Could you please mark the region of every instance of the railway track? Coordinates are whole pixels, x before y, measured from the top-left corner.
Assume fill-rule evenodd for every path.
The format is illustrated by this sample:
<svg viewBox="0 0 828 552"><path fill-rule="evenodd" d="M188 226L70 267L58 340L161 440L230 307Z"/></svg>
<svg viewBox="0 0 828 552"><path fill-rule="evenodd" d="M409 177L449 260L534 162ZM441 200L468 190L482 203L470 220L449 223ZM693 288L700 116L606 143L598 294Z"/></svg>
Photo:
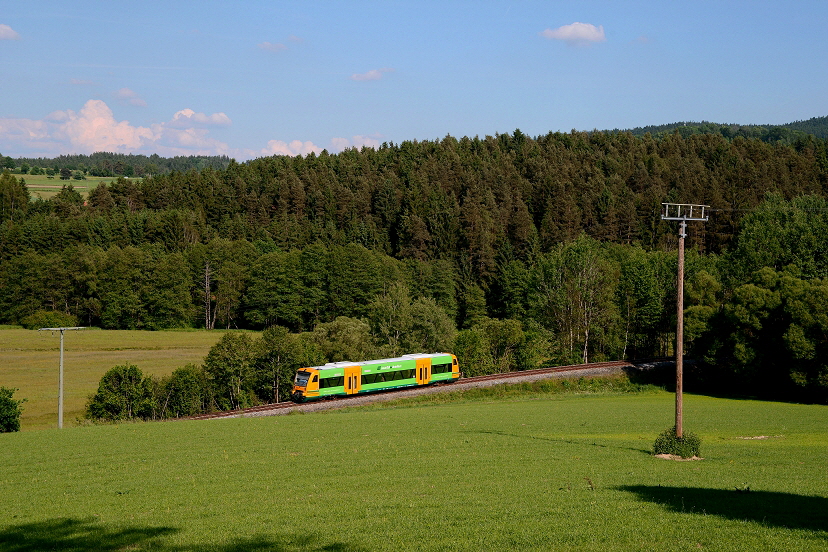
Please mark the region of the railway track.
<svg viewBox="0 0 828 552"><path fill-rule="evenodd" d="M429 393L444 392L459 389L552 378L558 374L571 372L575 375L598 375L618 372L625 368L636 367L634 363L623 361L609 361L593 363L563 366L464 378L445 384L403 388L373 393L327 399L298 404L290 402L262 405L239 410L207 414L186 418L197 420L223 418L255 417L287 414L294 411L302 412L344 407Z"/></svg>
<svg viewBox="0 0 828 552"><path fill-rule="evenodd" d="M590 369L621 369L625 367L631 367L635 365L626 361L609 361L604 362L562 366L529 370L518 372L510 372L498 374L479 376L461 379L460 382L475 382L496 381L512 379L525 379L545 374L575 371Z"/></svg>

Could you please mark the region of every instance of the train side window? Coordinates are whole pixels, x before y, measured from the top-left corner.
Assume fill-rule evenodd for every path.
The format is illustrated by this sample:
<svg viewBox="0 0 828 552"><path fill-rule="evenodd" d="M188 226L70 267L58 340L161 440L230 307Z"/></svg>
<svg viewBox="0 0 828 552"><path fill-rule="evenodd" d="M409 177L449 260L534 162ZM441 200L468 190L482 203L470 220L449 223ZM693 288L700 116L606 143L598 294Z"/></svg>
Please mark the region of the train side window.
<svg viewBox="0 0 828 552"><path fill-rule="evenodd" d="M343 386L344 384L344 376L337 377L322 378L319 383L320 383L320 389Z"/></svg>
<svg viewBox="0 0 828 552"><path fill-rule="evenodd" d="M380 383L393 380L393 374L389 373L390 374L380 373L376 373L362 376L362 383L372 384L373 383Z"/></svg>
<svg viewBox="0 0 828 552"><path fill-rule="evenodd" d="M316 374L313 376L312 383L314 383L318 382L318 374Z"/></svg>
<svg viewBox="0 0 828 552"><path fill-rule="evenodd" d="M452 371L450 363L446 363L442 364L436 364L432 366L432 373L435 374L447 373Z"/></svg>

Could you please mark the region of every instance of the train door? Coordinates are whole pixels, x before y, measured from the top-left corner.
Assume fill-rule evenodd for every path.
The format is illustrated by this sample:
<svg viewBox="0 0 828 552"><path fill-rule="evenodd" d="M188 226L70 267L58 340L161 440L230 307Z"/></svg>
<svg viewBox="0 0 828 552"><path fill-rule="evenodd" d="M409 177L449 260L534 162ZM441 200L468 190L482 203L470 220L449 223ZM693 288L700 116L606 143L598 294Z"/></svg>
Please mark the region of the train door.
<svg viewBox="0 0 828 552"><path fill-rule="evenodd" d="M344 384L346 394L355 394L359 392L361 385L361 375L362 369L360 366L344 367Z"/></svg>
<svg viewBox="0 0 828 552"><path fill-rule="evenodd" d="M417 358L416 361L416 376L417 384L422 385L429 384L431 377L431 358Z"/></svg>

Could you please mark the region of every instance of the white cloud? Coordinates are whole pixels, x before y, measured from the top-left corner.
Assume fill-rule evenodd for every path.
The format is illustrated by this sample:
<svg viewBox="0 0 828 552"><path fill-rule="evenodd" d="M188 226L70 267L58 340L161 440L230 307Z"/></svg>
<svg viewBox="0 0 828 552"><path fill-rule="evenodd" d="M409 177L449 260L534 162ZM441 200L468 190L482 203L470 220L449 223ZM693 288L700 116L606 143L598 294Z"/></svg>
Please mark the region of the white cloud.
<svg viewBox="0 0 828 552"><path fill-rule="evenodd" d="M102 100L88 100L78 114L70 110L51 114L50 118L60 122L58 126L50 132L51 137L71 146L71 149L80 153L91 153L97 151L132 151L139 150L146 144L154 141L158 138L153 131L145 127L134 127L127 121L116 121L110 108Z"/></svg>
<svg viewBox="0 0 828 552"><path fill-rule="evenodd" d="M172 120L166 125L173 128L188 128L194 126L229 126L233 123L225 113L221 112L210 115L203 113L195 113L192 109L186 108L175 113Z"/></svg>
<svg viewBox="0 0 828 552"><path fill-rule="evenodd" d="M336 137L331 140L332 148L333 152L340 152L351 147L350 140L346 138Z"/></svg>
<svg viewBox="0 0 828 552"><path fill-rule="evenodd" d="M51 141L49 134L49 126L46 122L27 119L0 119L0 150L9 155L10 150L15 151L20 151L19 149L13 150L19 144L25 144L39 152L45 145Z"/></svg>
<svg viewBox="0 0 828 552"><path fill-rule="evenodd" d="M197 126L225 126L231 124L230 119L223 113L209 115L186 109L177 112L171 121L151 125L147 127L131 125L128 121L117 121L108 105L100 100L88 100L80 111L67 110L52 112L41 120L0 118L0 150L7 154L31 156L52 156L75 153L89 154L98 151L144 154L157 153L164 156L187 155L212 155L231 154L228 145L209 136L209 130ZM188 120L192 123L188 128L185 124Z"/></svg>
<svg viewBox="0 0 828 552"><path fill-rule="evenodd" d="M376 149L380 148L380 140L382 136L378 134L372 136L356 135L349 139L348 138L336 137L331 140L332 147L332 151L336 152L340 152L346 149L353 148L361 149L362 147L366 147Z"/></svg>
<svg viewBox="0 0 828 552"><path fill-rule="evenodd" d="M208 136L209 132L207 129L190 128L182 129L171 128L162 123L151 126L156 135L156 139L153 146L158 153L164 155L230 155L230 148L224 143Z"/></svg>
<svg viewBox="0 0 828 552"><path fill-rule="evenodd" d="M320 153L323 149L309 141L303 142L299 140L294 140L289 143L279 140L270 140L265 148L259 152L262 156L283 155L291 156L306 155L312 152L316 154Z"/></svg>
<svg viewBox="0 0 828 552"><path fill-rule="evenodd" d="M287 49L287 46L282 43L261 42L257 46L261 49L266 51L275 52L279 52Z"/></svg>
<svg viewBox="0 0 828 552"><path fill-rule="evenodd" d="M379 69L369 70L368 72L364 73L353 74L350 78L356 81L363 81L380 80L384 73L395 71L393 68L381 68Z"/></svg>
<svg viewBox="0 0 828 552"><path fill-rule="evenodd" d="M128 88L122 88L115 93L116 100L117 98L121 103L139 107L146 107L147 105L146 101L141 98L137 93L132 90Z"/></svg>
<svg viewBox="0 0 828 552"><path fill-rule="evenodd" d="M169 121L145 126L136 126L125 120L117 120L109 106L102 100L88 100L79 111L65 110L52 112L40 120L17 118L0 118L0 149L5 155L33 157L53 157L63 154L89 154L99 151L150 155L156 153L163 156L212 155L226 155L242 160L265 156L280 155L296 156L322 152L323 148L310 141L295 141L269 140L263 149L236 149L210 136L210 128L231 126L232 121L225 113L201 114L188 107L176 112ZM343 147L378 147L380 136L355 136L350 139L336 139L332 142Z"/></svg>
<svg viewBox="0 0 828 552"><path fill-rule="evenodd" d="M0 24L0 40L18 40L21 38L20 35L9 26L5 24Z"/></svg>
<svg viewBox="0 0 828 552"><path fill-rule="evenodd" d="M555 29L546 29L540 33L544 38L563 41L572 46L581 46L596 42L604 42L606 39L603 26L596 26L586 23L575 22L569 25L565 25Z"/></svg>

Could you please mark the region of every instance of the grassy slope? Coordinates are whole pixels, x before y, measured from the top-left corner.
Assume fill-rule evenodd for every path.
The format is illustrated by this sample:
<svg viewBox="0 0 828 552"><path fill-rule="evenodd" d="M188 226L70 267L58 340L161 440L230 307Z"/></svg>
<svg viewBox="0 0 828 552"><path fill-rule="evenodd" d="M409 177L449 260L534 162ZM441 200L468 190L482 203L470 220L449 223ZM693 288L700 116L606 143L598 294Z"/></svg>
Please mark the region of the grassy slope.
<svg viewBox="0 0 828 552"><path fill-rule="evenodd" d="M686 426L703 436L703 462L675 462L656 459L647 453L657 433L672 422L673 396L662 391L627 395L534 395L495 401L480 399L265 418L133 424L0 435L0 551L39 549L286 550L505 550L509 549L562 550L685 550L824 549L828 546L827 407L685 396ZM770 439L741 439L765 434Z"/></svg>
<svg viewBox="0 0 828 552"><path fill-rule="evenodd" d="M94 393L103 374L112 367L129 362L139 367L144 373L163 376L188 363L201 363L209 350L223 335L223 331L166 331L158 332L99 330L66 331L64 343L64 426L73 425L77 417L82 417L87 397ZM0 386L20 389L15 394L16 399L25 398L21 423L23 431L56 427L60 339L59 334L19 329L0 329Z"/></svg>
<svg viewBox="0 0 828 552"><path fill-rule="evenodd" d="M89 176L84 180L62 180L58 177L49 178L47 175L22 175L14 174L15 178L23 178L30 193L32 199L40 198L45 200L57 195L63 185L71 185L85 198L91 190L92 190L101 182L109 183L117 179L112 177L97 177Z"/></svg>

